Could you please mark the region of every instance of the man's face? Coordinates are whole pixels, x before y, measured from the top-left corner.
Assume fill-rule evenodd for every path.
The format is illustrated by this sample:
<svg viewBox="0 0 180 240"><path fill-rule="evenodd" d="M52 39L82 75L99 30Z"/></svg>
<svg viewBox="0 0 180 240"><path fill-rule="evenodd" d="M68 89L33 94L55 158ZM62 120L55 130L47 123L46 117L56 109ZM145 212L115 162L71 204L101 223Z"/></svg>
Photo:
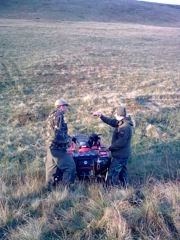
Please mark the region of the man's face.
<svg viewBox="0 0 180 240"><path fill-rule="evenodd" d="M124 118L126 117L122 116L118 116L116 112L115 115L114 115L117 120L119 121L123 119Z"/></svg>
<svg viewBox="0 0 180 240"><path fill-rule="evenodd" d="M58 108L64 113L62 114L65 114L68 108L68 106L66 105L62 105Z"/></svg>

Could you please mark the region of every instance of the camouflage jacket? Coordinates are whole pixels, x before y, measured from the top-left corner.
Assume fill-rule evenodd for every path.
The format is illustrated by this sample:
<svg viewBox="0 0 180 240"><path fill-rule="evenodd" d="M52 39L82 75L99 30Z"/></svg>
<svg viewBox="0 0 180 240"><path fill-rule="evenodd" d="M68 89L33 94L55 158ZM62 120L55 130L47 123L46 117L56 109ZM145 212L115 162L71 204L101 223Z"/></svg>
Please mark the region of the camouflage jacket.
<svg viewBox="0 0 180 240"><path fill-rule="evenodd" d="M68 130L67 125L64 121L64 117L63 113L59 110L56 110L50 114L47 120L47 133L46 142L47 146L52 148L55 149L59 149L63 150L67 149L69 145L70 137L68 134Z"/></svg>

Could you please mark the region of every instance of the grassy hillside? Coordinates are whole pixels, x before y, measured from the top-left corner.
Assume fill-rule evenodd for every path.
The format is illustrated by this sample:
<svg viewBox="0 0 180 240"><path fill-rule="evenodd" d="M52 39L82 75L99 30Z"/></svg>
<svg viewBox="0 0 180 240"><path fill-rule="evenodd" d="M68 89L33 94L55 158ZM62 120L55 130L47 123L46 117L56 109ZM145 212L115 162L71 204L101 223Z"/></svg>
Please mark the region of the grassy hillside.
<svg viewBox="0 0 180 240"><path fill-rule="evenodd" d="M35 0L28 1L24 0L1 0L0 16L5 18L26 19L34 19L70 21L82 21L105 22L118 22L129 23L150 24L164 26L175 26L180 25L179 13L180 7L173 5L174 6L169 5L152 3L138 2L135 0L103 0L99 1L93 0L89 1L83 0Z"/></svg>
<svg viewBox="0 0 180 240"><path fill-rule="evenodd" d="M180 198L179 189L180 132L180 110L179 106L180 92L180 57L179 38L180 34L178 8L165 5L143 3L132 1L74 1L42 0L36 1L14 0L0 0L0 123L1 130L0 149L0 239L91 239L179 239L179 202ZM80 133L89 134L93 131L102 134L104 144L109 146L113 129L92 117L92 112L98 110L107 115L112 117L112 112L118 104L123 104L134 121L135 126L132 144L132 155L128 165L129 173L129 186L127 190L112 189L108 190L97 184L87 185L76 182L74 188L70 191L61 187L56 191L49 192L45 189L44 182L45 178L43 160L46 155L45 139L46 119L53 107L56 98L66 98L71 104L71 109L65 117L69 127L70 134Z"/></svg>

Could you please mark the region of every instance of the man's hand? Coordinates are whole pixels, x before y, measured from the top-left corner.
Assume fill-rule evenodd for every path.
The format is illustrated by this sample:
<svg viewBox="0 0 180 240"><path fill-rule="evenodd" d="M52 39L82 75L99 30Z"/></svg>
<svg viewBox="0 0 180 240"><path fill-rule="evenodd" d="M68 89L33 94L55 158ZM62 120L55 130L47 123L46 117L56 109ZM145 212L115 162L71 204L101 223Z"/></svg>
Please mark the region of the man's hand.
<svg viewBox="0 0 180 240"><path fill-rule="evenodd" d="M76 137L73 136L71 140L75 143L76 143L76 139L77 141Z"/></svg>
<svg viewBox="0 0 180 240"><path fill-rule="evenodd" d="M108 146L107 148L106 146L106 151L110 151Z"/></svg>
<svg viewBox="0 0 180 240"><path fill-rule="evenodd" d="M93 116L97 117L101 117L101 114L99 112L95 112L94 111Z"/></svg>

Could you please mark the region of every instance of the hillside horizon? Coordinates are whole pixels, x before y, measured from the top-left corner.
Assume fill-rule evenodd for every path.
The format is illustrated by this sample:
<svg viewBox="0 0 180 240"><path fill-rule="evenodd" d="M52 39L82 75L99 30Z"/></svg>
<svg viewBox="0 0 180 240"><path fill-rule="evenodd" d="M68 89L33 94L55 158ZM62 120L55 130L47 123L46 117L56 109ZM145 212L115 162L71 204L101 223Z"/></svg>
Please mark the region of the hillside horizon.
<svg viewBox="0 0 180 240"><path fill-rule="evenodd" d="M80 0L59 0L61 1L53 0L50 1L46 0L40 1L33 0L29 2L25 0L12 0L14 1L6 0L0 0L0 19L4 18L9 19L26 19L60 21L78 21L101 22L112 22L142 24L149 25L179 27L180 25L180 6L176 5L162 4L158 3L142 2L134 0L103 0L99 2L94 0L90 1Z"/></svg>

